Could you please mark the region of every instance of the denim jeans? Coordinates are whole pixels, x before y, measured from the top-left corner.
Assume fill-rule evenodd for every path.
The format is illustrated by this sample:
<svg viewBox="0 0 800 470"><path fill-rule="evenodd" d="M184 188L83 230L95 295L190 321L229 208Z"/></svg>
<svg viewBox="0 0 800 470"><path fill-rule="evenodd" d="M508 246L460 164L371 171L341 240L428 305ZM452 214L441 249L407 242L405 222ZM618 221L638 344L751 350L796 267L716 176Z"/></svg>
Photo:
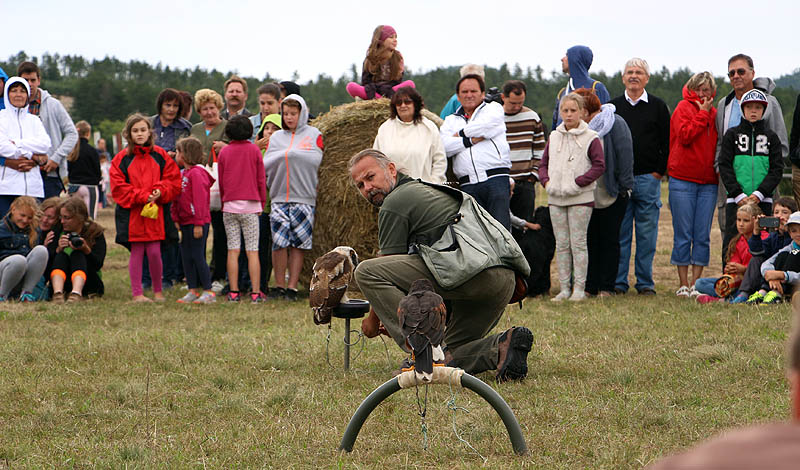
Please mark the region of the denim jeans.
<svg viewBox="0 0 800 470"><path fill-rule="evenodd" d="M620 229L620 255L615 288L626 292L629 287L628 279L632 240L634 228L636 233L635 274L637 280L635 287L638 291L654 288L653 274L653 262L655 254L658 231L659 210L661 206L660 193L660 181L648 173L634 176L634 188L626 209Z"/></svg>
<svg viewBox="0 0 800 470"><path fill-rule="evenodd" d="M669 181L669 201L674 235L672 252L670 261L672 265L681 266L708 266L710 255L710 234L717 197L717 184L700 184L672 177Z"/></svg>
<svg viewBox="0 0 800 470"><path fill-rule="evenodd" d="M717 297L715 289L715 284L719 277L709 277L705 278L700 278L696 280L694 286L696 290L702 294L711 295L709 296ZM715 194L715 202L716 200L716 192Z"/></svg>
<svg viewBox="0 0 800 470"><path fill-rule="evenodd" d="M511 230L510 215L510 183L507 175L499 175L478 183L461 185L461 190L470 195L488 212L509 231Z"/></svg>

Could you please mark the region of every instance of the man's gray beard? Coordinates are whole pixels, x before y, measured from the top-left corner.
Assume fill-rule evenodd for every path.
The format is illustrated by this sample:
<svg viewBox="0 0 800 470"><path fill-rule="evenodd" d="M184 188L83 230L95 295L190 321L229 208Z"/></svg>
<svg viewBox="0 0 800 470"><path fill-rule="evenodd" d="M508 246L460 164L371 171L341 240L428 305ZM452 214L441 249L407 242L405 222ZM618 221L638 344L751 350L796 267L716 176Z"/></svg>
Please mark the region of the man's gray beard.
<svg viewBox="0 0 800 470"><path fill-rule="evenodd" d="M387 168L386 173L386 179L391 181L388 191L380 190L373 190L369 192L367 198L370 203L377 207L381 207L386 198L390 192L394 189L397 181L392 179L390 174ZM383 198L378 202L374 202L371 197L378 194L382 194Z"/></svg>

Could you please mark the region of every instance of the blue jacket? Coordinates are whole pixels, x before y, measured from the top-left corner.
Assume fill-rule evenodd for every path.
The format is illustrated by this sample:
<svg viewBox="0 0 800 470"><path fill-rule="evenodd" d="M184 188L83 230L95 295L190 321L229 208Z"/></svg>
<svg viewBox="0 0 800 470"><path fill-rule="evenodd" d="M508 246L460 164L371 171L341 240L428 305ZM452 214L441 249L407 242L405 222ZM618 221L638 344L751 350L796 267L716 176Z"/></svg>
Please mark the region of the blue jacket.
<svg viewBox="0 0 800 470"><path fill-rule="evenodd" d="M606 103L610 100L610 95L604 84L590 77L588 72L593 60L593 54L590 48L585 46L577 45L568 49L566 54L568 62L570 80L567 85L558 95L556 99L556 104L553 115L553 131L562 122L559 111L560 99L565 95L577 89L584 88L592 89L593 88L602 105Z"/></svg>
<svg viewBox="0 0 800 470"><path fill-rule="evenodd" d="M29 241L28 234L11 221L11 214L9 213L0 222L0 260L16 254L27 256L32 249Z"/></svg>
<svg viewBox="0 0 800 470"><path fill-rule="evenodd" d="M748 241L750 251L753 256L760 256L764 258L769 258L786 246L790 244L792 240L787 230L784 234L779 231L771 233L766 239L762 240L759 233L755 233Z"/></svg>
<svg viewBox="0 0 800 470"><path fill-rule="evenodd" d="M2 80L4 86L4 84L8 79L8 75L4 72L2 68L0 68L0 80ZM5 106L4 102L0 102L0 110L4 109L6 107Z"/></svg>

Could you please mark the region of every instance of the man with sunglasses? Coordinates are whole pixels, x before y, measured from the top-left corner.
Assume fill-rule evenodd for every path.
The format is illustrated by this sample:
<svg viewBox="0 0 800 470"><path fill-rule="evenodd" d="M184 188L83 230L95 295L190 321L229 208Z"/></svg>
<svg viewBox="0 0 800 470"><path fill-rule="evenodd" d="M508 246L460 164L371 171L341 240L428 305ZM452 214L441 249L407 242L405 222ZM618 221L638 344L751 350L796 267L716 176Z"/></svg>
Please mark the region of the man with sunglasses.
<svg viewBox="0 0 800 470"><path fill-rule="evenodd" d="M766 92L768 103L767 108L763 117L766 127L777 134L781 143L781 154L784 159L789 155L789 149L787 132L780 104L776 98L771 95L776 86L772 78L764 77L755 78L754 64L750 56L743 54L736 54L728 60L728 76L733 89L728 95L720 99L717 106L716 125L718 136L715 161L718 162L722 143L722 138L728 129L738 126L742 120L740 101L743 95L754 87ZM718 210L718 221L722 237L724 237L726 223L724 210L728 196L720 179L717 204ZM800 202L800 169L792 164L792 181L795 200ZM766 199L773 195L765 195ZM723 252L723 265L725 264Z"/></svg>

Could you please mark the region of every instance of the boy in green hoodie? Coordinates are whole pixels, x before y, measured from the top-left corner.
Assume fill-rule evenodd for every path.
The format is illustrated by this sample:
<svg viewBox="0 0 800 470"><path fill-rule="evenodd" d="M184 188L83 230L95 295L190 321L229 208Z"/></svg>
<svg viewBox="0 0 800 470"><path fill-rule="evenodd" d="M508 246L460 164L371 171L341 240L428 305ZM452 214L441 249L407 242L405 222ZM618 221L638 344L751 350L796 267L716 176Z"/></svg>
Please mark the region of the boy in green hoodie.
<svg viewBox="0 0 800 470"><path fill-rule="evenodd" d="M727 246L730 241L736 234L735 215L738 207L748 203L758 204L764 214L770 214L772 207L772 196L782 177L783 163L781 152L781 143L778 135L767 127L763 118L768 103L766 94L758 89L752 89L744 94L741 101L742 114L744 118L739 125L728 130L723 137L719 159L719 172L727 193L726 210L726 225L723 240L723 246Z"/></svg>

